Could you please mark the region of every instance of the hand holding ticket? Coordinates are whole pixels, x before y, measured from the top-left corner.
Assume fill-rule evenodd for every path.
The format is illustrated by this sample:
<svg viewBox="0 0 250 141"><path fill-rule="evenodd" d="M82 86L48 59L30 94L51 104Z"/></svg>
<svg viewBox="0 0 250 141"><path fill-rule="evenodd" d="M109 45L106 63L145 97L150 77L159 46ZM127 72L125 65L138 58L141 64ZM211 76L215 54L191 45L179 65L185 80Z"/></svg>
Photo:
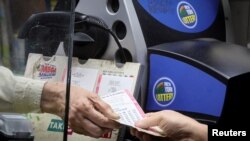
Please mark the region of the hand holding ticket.
<svg viewBox="0 0 250 141"><path fill-rule="evenodd" d="M102 100L103 100L111 106L115 113L117 113L120 117L120 119L116 121L124 125L126 125L135 128L139 131L143 132L156 136L164 136L163 131L158 127L153 127L149 129L143 129L136 127L135 126L135 122L144 118L144 113L140 106L134 98L132 94L127 90L122 90L120 91L119 91L112 93L105 94L100 96Z"/></svg>

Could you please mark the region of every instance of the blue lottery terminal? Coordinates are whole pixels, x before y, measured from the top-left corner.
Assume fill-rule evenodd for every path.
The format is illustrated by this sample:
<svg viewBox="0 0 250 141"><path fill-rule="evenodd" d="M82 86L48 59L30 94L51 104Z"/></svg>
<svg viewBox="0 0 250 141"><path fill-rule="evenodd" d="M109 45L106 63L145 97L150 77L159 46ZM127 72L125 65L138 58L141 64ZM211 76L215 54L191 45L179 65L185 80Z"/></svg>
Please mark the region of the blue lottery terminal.
<svg viewBox="0 0 250 141"><path fill-rule="evenodd" d="M249 93L250 72L250 51L246 48L236 45L219 41L214 39L195 39L193 40L189 40L157 45L149 48L148 54L149 68L148 77L149 77L147 98L145 108L146 112L158 111L160 110L171 109L179 111L207 124L213 124L233 127L234 125L239 126L243 126L249 120L249 116L245 114L249 106L247 97Z"/></svg>

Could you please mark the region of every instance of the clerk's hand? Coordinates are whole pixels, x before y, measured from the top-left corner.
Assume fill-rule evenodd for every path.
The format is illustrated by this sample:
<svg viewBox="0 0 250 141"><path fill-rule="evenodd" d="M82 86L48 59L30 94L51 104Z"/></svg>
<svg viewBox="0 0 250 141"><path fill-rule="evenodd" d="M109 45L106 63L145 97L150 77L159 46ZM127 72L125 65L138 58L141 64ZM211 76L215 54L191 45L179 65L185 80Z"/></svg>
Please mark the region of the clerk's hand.
<svg viewBox="0 0 250 141"><path fill-rule="evenodd" d="M186 116L174 111L168 110L164 110L166 111L161 111L159 112L146 114L146 117L140 121L139 121L134 125L140 128L149 129L147 128L156 126L161 127L159 128L163 130L163 133L167 136L165 137L154 137L144 133L140 132L135 129L131 129L131 134L144 141L196 141L207 141L207 125L202 124L189 117Z"/></svg>
<svg viewBox="0 0 250 141"><path fill-rule="evenodd" d="M82 88L74 86L71 86L70 104L69 119L69 125L73 130L74 132L85 135L98 138L103 134L108 132L115 128L119 128L120 125L116 122L109 119L119 119L119 116L112 111L111 107L100 99L97 95L86 90ZM41 99L41 108L42 112L52 113L61 117L64 118L65 102L66 88L65 84L61 83L47 82L44 87Z"/></svg>

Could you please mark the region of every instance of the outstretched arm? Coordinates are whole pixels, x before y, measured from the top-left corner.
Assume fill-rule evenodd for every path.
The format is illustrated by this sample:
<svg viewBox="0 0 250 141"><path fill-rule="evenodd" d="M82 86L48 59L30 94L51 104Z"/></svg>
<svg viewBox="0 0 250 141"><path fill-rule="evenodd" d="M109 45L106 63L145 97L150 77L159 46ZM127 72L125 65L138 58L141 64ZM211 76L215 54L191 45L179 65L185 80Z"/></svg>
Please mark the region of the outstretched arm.
<svg viewBox="0 0 250 141"><path fill-rule="evenodd" d="M40 111L57 115L64 119L65 99L66 89L66 85L62 83L50 82L46 82L39 80L35 80L23 77L14 76L10 70L4 67L0 67L0 112L12 112L25 113L29 112ZM103 102L97 95L82 88L74 86L71 86L70 108L69 117L69 124L73 131L82 134L94 137L100 137L102 134L110 131L114 128L118 128L119 124L109 119L116 119L120 117L114 113L109 105Z"/></svg>

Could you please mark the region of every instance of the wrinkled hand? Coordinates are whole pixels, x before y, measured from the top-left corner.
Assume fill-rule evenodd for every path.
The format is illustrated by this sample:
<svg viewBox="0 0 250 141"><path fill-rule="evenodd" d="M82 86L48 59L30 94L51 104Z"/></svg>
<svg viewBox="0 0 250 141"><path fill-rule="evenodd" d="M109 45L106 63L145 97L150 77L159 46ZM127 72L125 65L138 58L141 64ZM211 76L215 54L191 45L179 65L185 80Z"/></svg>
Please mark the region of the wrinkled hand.
<svg viewBox="0 0 250 141"><path fill-rule="evenodd" d="M166 136L166 137L163 138L150 136L150 135L140 132L135 129L131 129L131 134L144 141L156 141L154 140L161 141L182 141L186 140L191 141L207 141L207 125L202 124L198 122L193 119L174 111L168 110L164 110L166 111L161 111L159 112L146 114L146 117L142 120L137 122L135 126L140 127L138 128L143 128L147 129L147 128L155 126L159 126L163 131Z"/></svg>
<svg viewBox="0 0 250 141"><path fill-rule="evenodd" d="M119 119L119 116L112 111L111 107L100 99L97 95L79 87L71 86L70 104L69 119L69 125L73 130L74 132L85 135L98 138L103 134L108 132L115 128L119 128L119 124L109 119ZM52 113L61 117L62 119L64 116L65 102L66 88L65 84L51 82L47 82L43 89L43 93L41 99L41 108L42 112Z"/></svg>

